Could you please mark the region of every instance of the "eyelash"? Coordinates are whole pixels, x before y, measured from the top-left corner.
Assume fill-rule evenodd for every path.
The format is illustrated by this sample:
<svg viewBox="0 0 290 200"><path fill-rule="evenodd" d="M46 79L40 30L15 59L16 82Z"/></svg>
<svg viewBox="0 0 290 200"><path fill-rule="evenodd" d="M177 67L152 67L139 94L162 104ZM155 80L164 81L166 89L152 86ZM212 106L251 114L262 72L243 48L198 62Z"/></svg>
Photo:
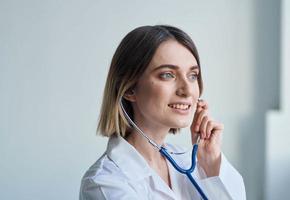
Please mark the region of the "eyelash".
<svg viewBox="0 0 290 200"><path fill-rule="evenodd" d="M196 74L190 74L190 77L195 77L193 79L194 81L198 79L198 75Z"/></svg>
<svg viewBox="0 0 290 200"><path fill-rule="evenodd" d="M162 79L174 78L175 77L173 73L169 72L163 72L165 73L161 73L160 76ZM170 75L170 77L165 77L168 75Z"/></svg>
<svg viewBox="0 0 290 200"><path fill-rule="evenodd" d="M166 80L171 78L175 78L175 75L173 73L169 72L165 72L160 74L160 78L161 78ZM192 78L193 79L189 78L194 81L198 79L198 74L194 73L193 73L188 76L190 77L194 77ZM167 77L168 74L170 77Z"/></svg>

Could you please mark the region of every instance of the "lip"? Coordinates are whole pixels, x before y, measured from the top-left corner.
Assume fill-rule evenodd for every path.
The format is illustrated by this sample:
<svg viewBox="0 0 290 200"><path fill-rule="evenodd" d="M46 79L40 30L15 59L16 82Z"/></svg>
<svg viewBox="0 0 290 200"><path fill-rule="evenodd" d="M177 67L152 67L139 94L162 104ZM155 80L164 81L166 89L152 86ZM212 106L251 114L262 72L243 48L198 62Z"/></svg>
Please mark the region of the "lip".
<svg viewBox="0 0 290 200"><path fill-rule="evenodd" d="M173 104L182 104L191 106L192 104L192 102L184 101L180 101L176 102L173 102L168 104L168 105Z"/></svg>
<svg viewBox="0 0 290 200"><path fill-rule="evenodd" d="M190 102L178 101L180 102L174 102L170 103L169 102L168 107L172 109L173 112L183 115L188 115L190 113L192 105L192 103ZM176 108L170 107L169 105L170 105L172 104L179 104L188 105L189 107L188 109L184 110Z"/></svg>

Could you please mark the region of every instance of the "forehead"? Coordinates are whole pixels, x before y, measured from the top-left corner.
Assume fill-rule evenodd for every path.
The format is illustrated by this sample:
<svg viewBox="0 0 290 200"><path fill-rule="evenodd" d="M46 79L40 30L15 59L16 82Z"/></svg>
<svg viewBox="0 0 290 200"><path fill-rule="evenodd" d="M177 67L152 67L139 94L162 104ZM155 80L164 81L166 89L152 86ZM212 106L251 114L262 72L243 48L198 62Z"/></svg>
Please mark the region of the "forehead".
<svg viewBox="0 0 290 200"><path fill-rule="evenodd" d="M175 40L169 40L160 44L160 45L157 49L148 67L148 69L153 69L161 65L166 64L170 64L175 65L181 68L185 68L195 66L197 65L197 62L195 58L191 52L185 47L181 44Z"/></svg>

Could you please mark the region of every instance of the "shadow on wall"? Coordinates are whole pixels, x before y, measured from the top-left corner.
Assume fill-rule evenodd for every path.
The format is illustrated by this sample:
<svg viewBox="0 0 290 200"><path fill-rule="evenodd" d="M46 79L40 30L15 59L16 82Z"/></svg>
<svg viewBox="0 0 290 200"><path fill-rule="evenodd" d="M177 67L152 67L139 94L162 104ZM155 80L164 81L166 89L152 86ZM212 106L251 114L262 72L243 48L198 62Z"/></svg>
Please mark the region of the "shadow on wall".
<svg viewBox="0 0 290 200"><path fill-rule="evenodd" d="M269 110L274 110L279 108L279 98L280 90L279 85L280 63L280 8L281 2L274 0L256 0L254 6L255 19L254 36L254 43L253 45L255 54L254 56L255 62L254 79L255 79L253 87L254 94L253 105L254 110L247 116L241 120L241 127L239 127L241 139L240 145L241 159L241 173L243 174L247 192L247 200L260 200L264 199L265 149L266 112Z"/></svg>

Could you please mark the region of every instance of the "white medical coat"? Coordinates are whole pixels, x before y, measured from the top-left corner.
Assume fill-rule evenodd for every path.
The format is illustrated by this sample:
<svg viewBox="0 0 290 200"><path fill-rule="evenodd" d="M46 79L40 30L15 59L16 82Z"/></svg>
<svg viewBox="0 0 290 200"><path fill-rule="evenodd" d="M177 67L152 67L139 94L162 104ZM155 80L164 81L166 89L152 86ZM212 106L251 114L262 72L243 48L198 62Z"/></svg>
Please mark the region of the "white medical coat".
<svg viewBox="0 0 290 200"><path fill-rule="evenodd" d="M188 200L201 199L197 191L185 175L181 174L174 169L168 161L170 179L172 187L170 188L152 168L147 163L143 157L138 153L136 149L120 136L113 136L109 139L106 152L89 168L82 179L79 199L82 200L134 200ZM219 176L207 178L203 170L197 162L197 166L192 175L210 200L245 200L246 198L244 183L241 176L226 159L222 154L220 172ZM180 155L175 155L173 159L182 166L188 169L191 164L191 152ZM180 152L180 149L172 145L165 146L169 151Z"/></svg>

